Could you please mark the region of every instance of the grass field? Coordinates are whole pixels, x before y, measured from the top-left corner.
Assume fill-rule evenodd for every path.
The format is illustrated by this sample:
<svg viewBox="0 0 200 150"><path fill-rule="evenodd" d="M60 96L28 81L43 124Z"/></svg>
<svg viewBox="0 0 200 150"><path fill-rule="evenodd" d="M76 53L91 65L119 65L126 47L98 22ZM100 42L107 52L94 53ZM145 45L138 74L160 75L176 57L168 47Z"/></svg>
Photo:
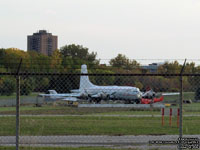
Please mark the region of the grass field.
<svg viewBox="0 0 200 150"><path fill-rule="evenodd" d="M73 107L59 106L45 105L41 107L29 106L21 106L20 109L20 113L28 115L26 114L38 115L42 114L63 115L85 115L96 114L100 114L104 115L109 114L129 115L144 114L160 114L160 112L159 110L155 111L151 111L145 110L147 111L141 111L135 110L131 108L81 108ZM15 114L16 108L14 107L0 107L0 114Z"/></svg>
<svg viewBox="0 0 200 150"><path fill-rule="evenodd" d="M179 95L168 95L164 96L164 101L166 102L179 101ZM193 100L194 100L195 94L194 92L183 92L183 99L186 100L190 100L188 99Z"/></svg>
<svg viewBox="0 0 200 150"><path fill-rule="evenodd" d="M2 96L1 94L0 99L0 100L5 99L16 99L16 93L13 94L9 96ZM22 95L21 98L25 98L32 97L36 98L36 96L40 93L30 93L32 94L25 96L27 95Z"/></svg>
<svg viewBox="0 0 200 150"><path fill-rule="evenodd" d="M159 109L151 110L139 110L131 108L83 108L71 107L56 105L43 105L42 107L28 106L21 106L20 109L20 113L28 115L28 114L33 115L49 114L52 115L93 115L97 114L102 115L157 115L161 114L160 110ZM200 114L200 103L194 103L190 104L183 104L183 110L184 114ZM16 112L16 108L14 107L0 107L0 115L7 114L15 114ZM178 107L178 105L176 106L171 106L174 107Z"/></svg>
<svg viewBox="0 0 200 150"><path fill-rule="evenodd" d="M161 127L161 118L159 117L109 117L103 117L97 116L99 117L90 116L92 117L78 116L59 116L54 117L50 116L46 117L41 117L21 117L21 130L20 128L21 135L157 135L174 134L178 134L178 129L176 123L176 118L173 118L172 128L168 124L170 118L165 118L165 125ZM183 123L183 134L200 134L199 126L200 124L200 117L185 117ZM15 117L0 117L0 135L3 136L11 135L15 135Z"/></svg>

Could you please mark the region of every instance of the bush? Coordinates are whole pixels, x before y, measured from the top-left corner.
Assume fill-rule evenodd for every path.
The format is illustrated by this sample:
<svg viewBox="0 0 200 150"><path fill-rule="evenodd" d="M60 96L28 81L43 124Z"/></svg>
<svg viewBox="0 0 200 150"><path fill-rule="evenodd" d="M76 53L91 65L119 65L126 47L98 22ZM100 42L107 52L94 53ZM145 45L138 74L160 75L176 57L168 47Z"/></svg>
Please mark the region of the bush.
<svg viewBox="0 0 200 150"><path fill-rule="evenodd" d="M2 79L3 81L1 85L0 86L0 94L3 95L9 96L13 94L14 93L16 88L16 84L15 80L9 78L6 78Z"/></svg>
<svg viewBox="0 0 200 150"><path fill-rule="evenodd" d="M21 84L20 87L20 95L27 95L31 94L31 93L34 89L35 88L35 84L34 79L30 78L26 78L28 79L21 80L20 83Z"/></svg>
<svg viewBox="0 0 200 150"><path fill-rule="evenodd" d="M195 92L195 100L200 100L200 87L198 87Z"/></svg>

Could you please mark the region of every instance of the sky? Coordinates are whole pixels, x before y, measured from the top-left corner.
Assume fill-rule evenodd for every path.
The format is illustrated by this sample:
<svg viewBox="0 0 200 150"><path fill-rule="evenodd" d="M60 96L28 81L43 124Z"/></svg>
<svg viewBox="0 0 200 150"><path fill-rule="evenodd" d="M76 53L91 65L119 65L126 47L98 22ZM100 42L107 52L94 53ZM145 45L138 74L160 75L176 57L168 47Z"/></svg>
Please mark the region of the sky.
<svg viewBox="0 0 200 150"><path fill-rule="evenodd" d="M55 0L0 0L0 48L8 48L13 47L25 50L27 49L27 35L31 35L39 30L43 29L47 30L53 34L58 36L58 48L71 44L78 44L88 48L90 52L97 52L98 59L107 60L115 57L120 53L125 55L131 59L199 59L200 53L200 0Z"/></svg>

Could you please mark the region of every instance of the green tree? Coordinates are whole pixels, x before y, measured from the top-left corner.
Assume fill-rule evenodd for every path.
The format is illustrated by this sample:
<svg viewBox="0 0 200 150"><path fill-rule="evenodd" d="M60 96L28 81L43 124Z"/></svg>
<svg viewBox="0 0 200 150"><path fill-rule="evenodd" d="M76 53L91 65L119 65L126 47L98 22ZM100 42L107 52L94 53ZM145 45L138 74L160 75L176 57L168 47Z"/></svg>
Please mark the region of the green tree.
<svg viewBox="0 0 200 150"><path fill-rule="evenodd" d="M50 79L48 78L52 78L50 76L46 77L42 76L38 76L34 78L35 82L34 81L35 85L34 92L45 92L49 89L49 85Z"/></svg>
<svg viewBox="0 0 200 150"><path fill-rule="evenodd" d="M51 71L57 71L57 72L61 70L62 70L62 58L61 54L59 50L55 50L51 56L50 61L50 65Z"/></svg>
<svg viewBox="0 0 200 150"><path fill-rule="evenodd" d="M0 82L0 94L3 95L9 96L13 94L15 91L16 84L14 78L11 78L5 77L1 79Z"/></svg>
<svg viewBox="0 0 200 150"><path fill-rule="evenodd" d="M99 62L100 61L96 60L97 53L93 52L89 53L89 49L80 45L70 44L72 45L66 45L60 48L60 51L63 57L66 58L72 58L74 62L74 64L79 64L80 62L78 61L83 60L90 63L94 64L98 64Z"/></svg>
<svg viewBox="0 0 200 150"><path fill-rule="evenodd" d="M113 85L115 78L114 76L91 76L89 77L92 83L98 85ZM100 74L114 74L114 72L110 70L103 68L100 67L99 69L95 69L91 71L89 71L89 73Z"/></svg>
<svg viewBox="0 0 200 150"><path fill-rule="evenodd" d="M127 69L129 70L134 69L138 69L140 64L135 60L131 60L126 57L125 55L119 54L114 58L109 61L109 62L112 67Z"/></svg>
<svg viewBox="0 0 200 150"><path fill-rule="evenodd" d="M35 86L35 82L33 78L24 78L26 79L21 79L20 82L20 94L23 95L27 95L32 94L30 93L34 90Z"/></svg>
<svg viewBox="0 0 200 150"><path fill-rule="evenodd" d="M179 64L178 61L174 61L174 62L169 63L171 62L165 62L163 65L159 66L158 71L158 73L169 73L167 74L174 73L180 73L182 67L183 66Z"/></svg>
<svg viewBox="0 0 200 150"><path fill-rule="evenodd" d="M200 87L198 87L197 89L196 87L195 94L195 98L196 102L198 100L200 100Z"/></svg>

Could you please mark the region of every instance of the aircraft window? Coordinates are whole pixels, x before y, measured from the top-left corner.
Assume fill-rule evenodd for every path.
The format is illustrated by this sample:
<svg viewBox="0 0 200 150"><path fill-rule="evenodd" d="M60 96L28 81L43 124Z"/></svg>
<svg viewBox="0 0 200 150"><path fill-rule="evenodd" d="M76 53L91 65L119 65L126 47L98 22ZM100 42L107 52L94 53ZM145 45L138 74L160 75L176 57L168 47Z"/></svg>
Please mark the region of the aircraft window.
<svg viewBox="0 0 200 150"><path fill-rule="evenodd" d="M133 92L137 92L138 91L134 89L130 90Z"/></svg>
<svg viewBox="0 0 200 150"><path fill-rule="evenodd" d="M138 89L132 89L131 92L136 93L140 92L141 91L137 88Z"/></svg>

